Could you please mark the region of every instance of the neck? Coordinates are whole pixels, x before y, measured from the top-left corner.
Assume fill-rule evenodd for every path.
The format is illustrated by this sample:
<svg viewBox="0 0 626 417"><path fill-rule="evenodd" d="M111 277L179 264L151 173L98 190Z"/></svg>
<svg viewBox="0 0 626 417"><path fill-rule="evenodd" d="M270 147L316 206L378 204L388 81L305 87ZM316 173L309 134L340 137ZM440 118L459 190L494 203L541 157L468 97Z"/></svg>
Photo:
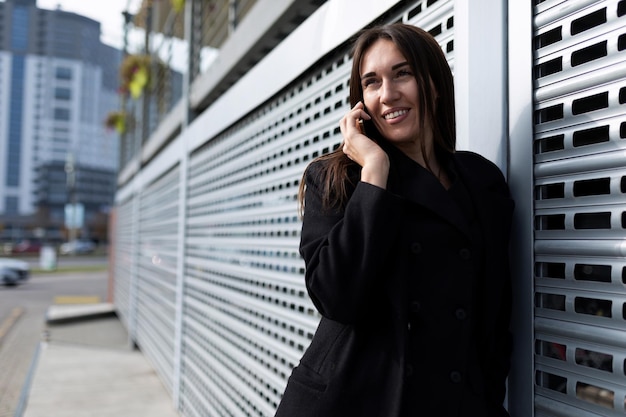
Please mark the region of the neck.
<svg viewBox="0 0 626 417"><path fill-rule="evenodd" d="M434 149L433 143L432 134L427 137L421 138L417 141L410 143L406 143L398 144L397 147L410 158L412 159L423 167L431 171L436 175L439 166ZM422 147L422 141L424 141L424 146Z"/></svg>

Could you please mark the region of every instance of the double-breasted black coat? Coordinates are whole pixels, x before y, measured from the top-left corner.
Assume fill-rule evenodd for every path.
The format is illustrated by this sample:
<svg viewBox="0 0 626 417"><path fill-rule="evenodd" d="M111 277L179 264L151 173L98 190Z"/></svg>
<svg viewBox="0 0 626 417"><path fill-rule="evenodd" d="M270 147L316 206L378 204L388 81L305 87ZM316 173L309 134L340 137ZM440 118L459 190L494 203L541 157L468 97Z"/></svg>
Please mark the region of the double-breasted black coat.
<svg viewBox="0 0 626 417"><path fill-rule="evenodd" d="M322 184L325 173L323 160L313 163L307 171L304 215L300 249L306 265L306 284L311 299L323 317L310 345L290 377L275 417L398 417L407 415L407 397L411 400L411 416L459 417L508 416L502 405L511 347L509 330L510 306L510 278L508 266L508 242L513 205L503 176L494 164L472 152L457 152L450 156L447 166L453 182L461 181L470 198L474 216L473 224L434 176L393 147L386 146L391 166L387 190L359 181L360 169L357 165L350 173L353 181L349 187L349 199L343 208L327 209L322 204Z"/></svg>

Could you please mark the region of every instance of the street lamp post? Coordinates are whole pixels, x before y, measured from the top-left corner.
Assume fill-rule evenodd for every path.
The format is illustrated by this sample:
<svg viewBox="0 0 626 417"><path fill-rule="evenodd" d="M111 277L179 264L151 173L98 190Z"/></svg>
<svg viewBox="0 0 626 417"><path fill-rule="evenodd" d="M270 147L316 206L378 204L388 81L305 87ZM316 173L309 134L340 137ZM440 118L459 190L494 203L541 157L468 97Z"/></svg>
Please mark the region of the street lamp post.
<svg viewBox="0 0 626 417"><path fill-rule="evenodd" d="M69 152L67 156L65 167L68 196L68 209L66 209L66 218L65 220L68 231L68 241L71 242L76 239L77 229L76 231L77 223L76 184L76 177L74 157L73 153Z"/></svg>

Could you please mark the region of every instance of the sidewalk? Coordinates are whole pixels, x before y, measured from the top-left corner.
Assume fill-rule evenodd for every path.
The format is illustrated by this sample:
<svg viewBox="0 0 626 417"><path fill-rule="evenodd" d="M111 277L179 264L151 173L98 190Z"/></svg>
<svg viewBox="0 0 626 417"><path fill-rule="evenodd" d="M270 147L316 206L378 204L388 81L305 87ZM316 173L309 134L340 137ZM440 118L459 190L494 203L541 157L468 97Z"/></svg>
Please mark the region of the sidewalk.
<svg viewBox="0 0 626 417"><path fill-rule="evenodd" d="M56 305L49 308L46 320L46 341L41 343L31 369L30 382L24 389L23 417L179 417L174 409L171 396L166 390L156 373L141 352L129 346L128 336L110 304L86 304L82 305Z"/></svg>

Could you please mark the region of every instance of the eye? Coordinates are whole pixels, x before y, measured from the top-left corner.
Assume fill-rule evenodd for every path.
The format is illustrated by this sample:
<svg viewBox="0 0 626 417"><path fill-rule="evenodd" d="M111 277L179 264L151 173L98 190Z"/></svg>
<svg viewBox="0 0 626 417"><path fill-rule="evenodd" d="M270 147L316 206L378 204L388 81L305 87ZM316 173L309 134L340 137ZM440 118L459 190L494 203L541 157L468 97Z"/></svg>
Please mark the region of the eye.
<svg viewBox="0 0 626 417"><path fill-rule="evenodd" d="M400 69L397 73L397 77L413 76L412 71L411 73L410 69L406 68L407 69Z"/></svg>
<svg viewBox="0 0 626 417"><path fill-rule="evenodd" d="M377 79L373 78L367 78L362 81L362 85L363 89L372 86L377 83Z"/></svg>

